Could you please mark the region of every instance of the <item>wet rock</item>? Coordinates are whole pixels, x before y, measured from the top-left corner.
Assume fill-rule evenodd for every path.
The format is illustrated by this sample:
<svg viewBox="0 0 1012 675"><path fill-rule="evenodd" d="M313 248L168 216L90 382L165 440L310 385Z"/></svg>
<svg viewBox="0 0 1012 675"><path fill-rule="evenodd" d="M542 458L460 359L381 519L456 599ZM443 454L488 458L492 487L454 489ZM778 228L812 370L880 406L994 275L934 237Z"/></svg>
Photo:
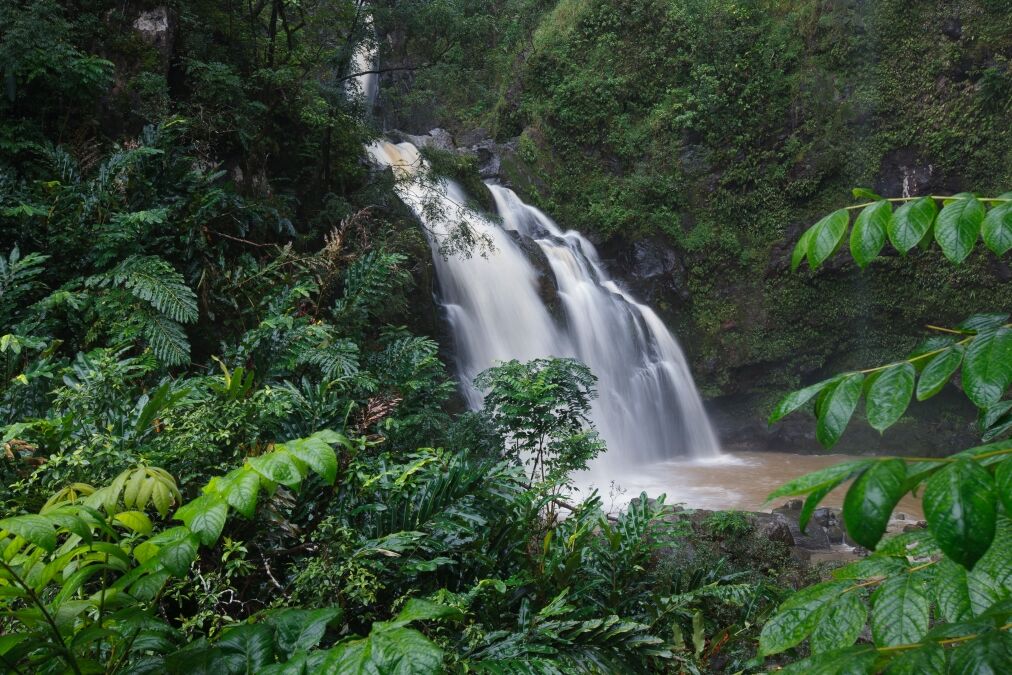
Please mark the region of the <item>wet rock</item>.
<svg viewBox="0 0 1012 675"><path fill-rule="evenodd" d="M845 534L842 528L841 528L835 524L824 529L829 541L832 545L845 543Z"/></svg>
<svg viewBox="0 0 1012 675"><path fill-rule="evenodd" d="M778 542L790 547L794 547L795 541L789 522L785 517L779 514L773 514L773 517L763 522L761 518L757 529L759 534L769 540ZM757 514L758 517L766 514Z"/></svg>
<svg viewBox="0 0 1012 675"><path fill-rule="evenodd" d="M392 132L389 136L407 141L420 148L432 148L449 151L453 151L455 148L452 135L447 130L439 128L434 128L425 135L415 135L403 133Z"/></svg>

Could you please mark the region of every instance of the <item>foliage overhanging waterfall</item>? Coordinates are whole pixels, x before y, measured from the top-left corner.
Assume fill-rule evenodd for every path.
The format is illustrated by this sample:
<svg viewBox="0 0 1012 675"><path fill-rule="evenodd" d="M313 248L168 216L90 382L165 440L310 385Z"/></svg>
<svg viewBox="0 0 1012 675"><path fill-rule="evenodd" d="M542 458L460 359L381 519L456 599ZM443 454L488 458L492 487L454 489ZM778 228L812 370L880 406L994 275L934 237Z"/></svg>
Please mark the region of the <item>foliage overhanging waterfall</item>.
<svg viewBox="0 0 1012 675"><path fill-rule="evenodd" d="M546 357L574 357L586 363L599 379L600 398L594 403L593 418L610 451L599 459L595 468L605 468L611 463L648 462L676 458L704 458L719 456L719 445L679 344L652 309L635 301L606 275L593 244L574 231L563 232L547 215L522 201L511 189L489 184L502 222L501 226L461 206L468 201L463 189L452 181L413 180L425 170L424 161L413 144L381 142L370 146L370 154L378 164L392 167L398 180L397 192L423 223L434 251L441 301L450 323L456 345L457 372L469 405L480 408L482 395L470 383L478 373L500 361ZM487 256L443 256L438 242L451 235L450 223L463 220L476 236L494 247ZM547 261L558 296L561 316L555 318L540 293L541 275L518 241L532 243Z"/></svg>

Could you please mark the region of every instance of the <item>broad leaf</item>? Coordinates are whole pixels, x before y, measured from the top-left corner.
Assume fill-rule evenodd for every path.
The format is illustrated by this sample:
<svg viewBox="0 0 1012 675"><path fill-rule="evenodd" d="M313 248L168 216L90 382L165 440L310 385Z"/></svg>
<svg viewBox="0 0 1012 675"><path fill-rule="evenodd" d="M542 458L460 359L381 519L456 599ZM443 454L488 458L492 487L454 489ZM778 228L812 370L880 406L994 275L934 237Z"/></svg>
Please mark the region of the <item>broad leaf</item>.
<svg viewBox="0 0 1012 675"><path fill-rule="evenodd" d="M807 254L810 267L816 269L837 250L845 234L849 223L849 212L844 209L840 209L825 217L815 224L812 229L812 234L808 242L808 249Z"/></svg>
<svg viewBox="0 0 1012 675"><path fill-rule="evenodd" d="M984 218L982 226L982 236L985 243L996 255L1002 256L1012 248L1012 202L1005 202L991 209Z"/></svg>
<svg viewBox="0 0 1012 675"><path fill-rule="evenodd" d="M995 471L995 484L1000 498L1005 509L1006 514L1012 514L1012 457L1006 457L997 467Z"/></svg>
<svg viewBox="0 0 1012 675"><path fill-rule="evenodd" d="M891 513L902 496L905 492L906 463L899 459L889 459L875 462L855 480L845 496L843 515L848 534L858 543L869 549L874 549L885 532Z"/></svg>
<svg viewBox="0 0 1012 675"><path fill-rule="evenodd" d="M791 265L791 270L796 271L806 256L808 251L809 244L813 236L815 225L805 231L799 239L792 252Z"/></svg>
<svg viewBox="0 0 1012 675"><path fill-rule="evenodd" d="M296 487L304 478L289 453L283 449L278 449L264 455L250 458L247 462L255 471L271 481L290 487Z"/></svg>
<svg viewBox="0 0 1012 675"><path fill-rule="evenodd" d="M307 438L286 442L284 447L295 457L306 464L309 468L322 477L328 485L332 485L335 481L338 466L335 451L326 441L315 436Z"/></svg>
<svg viewBox="0 0 1012 675"><path fill-rule="evenodd" d="M260 488L260 477L252 468L242 467L231 472L217 482L216 487L230 506L247 518L252 518L255 512Z"/></svg>
<svg viewBox="0 0 1012 675"><path fill-rule="evenodd" d="M923 499L924 509L931 533L938 545L949 558L971 569L979 558L986 552L994 537L997 514L996 507L997 495L993 479L989 473L975 461L967 459L959 459L936 473L927 481Z"/></svg>
<svg viewBox="0 0 1012 675"><path fill-rule="evenodd" d="M174 518L183 521L188 528L197 536L203 546L212 546L221 534L227 519L228 505L217 496L210 494L205 494L180 507L175 513Z"/></svg>
<svg viewBox="0 0 1012 675"><path fill-rule="evenodd" d="M919 401L923 401L937 394L951 378L962 362L964 354L964 349L962 345L954 345L930 359L921 372L917 385L916 396Z"/></svg>
<svg viewBox="0 0 1012 675"><path fill-rule="evenodd" d="M885 675L947 675L947 653L938 643L928 642L915 649L898 651L885 671Z"/></svg>
<svg viewBox="0 0 1012 675"><path fill-rule="evenodd" d="M779 653L800 643L813 631L830 603L845 589L852 585L845 581L830 581L803 589L790 596L764 626L760 636L760 651L763 656Z"/></svg>
<svg viewBox="0 0 1012 675"><path fill-rule="evenodd" d="M308 651L317 647L324 635L327 625L342 613L338 607L312 610L300 609L285 609L274 611L268 615L267 621L275 627L275 640L279 651L289 655L299 650Z"/></svg>
<svg viewBox="0 0 1012 675"><path fill-rule="evenodd" d="M855 592L844 592L832 601L811 635L810 644L813 653L820 653L853 645L859 636L867 620L867 609L859 594Z"/></svg>
<svg viewBox="0 0 1012 675"><path fill-rule="evenodd" d="M878 652L872 647L862 645L818 654L789 665L777 671L778 675L870 675L876 672L876 663L878 659Z"/></svg>
<svg viewBox="0 0 1012 675"><path fill-rule="evenodd" d="M28 542L48 552L52 551L56 546L57 541L53 522L45 516L33 514L28 514L0 520L0 529L4 530L21 537Z"/></svg>
<svg viewBox="0 0 1012 675"><path fill-rule="evenodd" d="M1012 329L1001 327L978 334L968 346L963 364L962 379L964 390L973 403L979 407L986 407L998 401L1012 383Z"/></svg>
<svg viewBox="0 0 1012 675"><path fill-rule="evenodd" d="M959 330L980 333L993 328L997 328L1009 321L1010 315L1007 313L979 313L969 317L956 326Z"/></svg>
<svg viewBox="0 0 1012 675"><path fill-rule="evenodd" d="M227 629L215 646L221 650L229 659L230 664L238 666L238 672L249 673L256 673L264 666L274 661L273 636L271 629L265 624L244 624Z"/></svg>
<svg viewBox="0 0 1012 675"><path fill-rule="evenodd" d="M861 268L865 267L879 255L886 241L888 225L892 218L892 207L890 203L883 200L864 208L856 220L850 238L850 247L853 258Z"/></svg>
<svg viewBox="0 0 1012 675"><path fill-rule="evenodd" d="M768 424L772 424L778 421L787 415L799 409L823 390L840 379L839 377L834 377L790 393L781 400L771 414L768 420Z"/></svg>
<svg viewBox="0 0 1012 675"><path fill-rule="evenodd" d="M951 201L944 206L938 217L935 227L935 237L946 257L953 263L961 263L972 252L980 233L985 214L984 206L971 194Z"/></svg>
<svg viewBox="0 0 1012 675"><path fill-rule="evenodd" d="M177 577L181 578L186 576L197 555L199 543L196 536L187 532L185 536L162 546L158 552L157 559L168 572Z"/></svg>
<svg viewBox="0 0 1012 675"><path fill-rule="evenodd" d="M937 213L937 208L933 200L928 197L923 197L914 201L907 202L897 209L887 228L887 234L892 244L901 254L905 254L919 243L929 231Z"/></svg>
<svg viewBox="0 0 1012 675"><path fill-rule="evenodd" d="M871 426L880 432L891 426L902 417L912 398L916 373L914 366L909 363L901 363L893 366L881 372L871 385L867 396L866 411L868 420Z"/></svg>
<svg viewBox="0 0 1012 675"><path fill-rule="evenodd" d="M802 476L786 483L768 495L767 502L780 497L805 494L830 484L837 485L868 466L876 460L867 459L843 462Z"/></svg>
<svg viewBox="0 0 1012 675"><path fill-rule="evenodd" d="M872 595L872 633L877 647L918 643L928 631L930 619L930 603L924 583L924 575L913 573L906 573L885 580Z"/></svg>
<svg viewBox="0 0 1012 675"><path fill-rule="evenodd" d="M993 630L986 633L977 639L969 640L959 645L951 653L949 675L1007 675L1012 659L1012 635L1006 630Z"/></svg>
<svg viewBox="0 0 1012 675"><path fill-rule="evenodd" d="M931 585L939 618L950 623L968 620L972 617L970 599L966 569L948 559L943 558L934 566L934 578Z"/></svg>
<svg viewBox="0 0 1012 675"><path fill-rule="evenodd" d="M861 396L864 379L864 375L860 373L853 373L846 376L825 392L826 398L817 422L816 435L820 443L825 447L829 448L839 440L850 420Z"/></svg>
<svg viewBox="0 0 1012 675"><path fill-rule="evenodd" d="M333 673L344 675L417 675L441 672L443 668L443 651L417 630L402 627L378 629L379 624L375 624L368 638L343 643L330 650L326 659L321 665L320 672Z"/></svg>
<svg viewBox="0 0 1012 675"><path fill-rule="evenodd" d="M872 201L878 201L884 199L879 195L868 188L855 187L851 191L855 199L866 199Z"/></svg>

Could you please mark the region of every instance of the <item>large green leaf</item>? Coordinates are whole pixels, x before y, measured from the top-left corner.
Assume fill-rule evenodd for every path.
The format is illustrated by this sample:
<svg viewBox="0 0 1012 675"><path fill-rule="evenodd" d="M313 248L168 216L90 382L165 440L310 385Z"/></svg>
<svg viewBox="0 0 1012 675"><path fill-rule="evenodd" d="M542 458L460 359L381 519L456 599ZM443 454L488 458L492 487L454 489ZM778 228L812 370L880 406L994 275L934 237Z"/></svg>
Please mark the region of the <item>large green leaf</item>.
<svg viewBox="0 0 1012 675"><path fill-rule="evenodd" d="M403 627L387 627L379 628L379 624L375 624L368 638L343 643L330 650L319 672L346 675L429 675L443 671L443 651L417 630Z"/></svg>
<svg viewBox="0 0 1012 675"><path fill-rule="evenodd" d="M253 674L274 661L273 632L268 625L260 624L244 624L227 629L215 646L223 652L232 667L236 668L233 672Z"/></svg>
<svg viewBox="0 0 1012 675"><path fill-rule="evenodd" d="M203 546L211 546L216 542L224 527L227 517L228 505L217 496L212 494L205 494L185 504L176 511L174 518L183 522L198 538Z"/></svg>
<svg viewBox="0 0 1012 675"><path fill-rule="evenodd" d="M773 492L766 498L767 502L780 497L794 495L805 494L830 484L837 485L858 472L863 470L875 460L866 459L864 460L851 460L830 466L789 481Z"/></svg>
<svg viewBox="0 0 1012 675"><path fill-rule="evenodd" d="M816 437L824 447L831 447L839 440L850 420L861 396L864 379L864 375L860 373L852 373L847 375L825 392L825 399L817 422Z"/></svg>
<svg viewBox="0 0 1012 675"><path fill-rule="evenodd" d="M916 396L919 401L923 401L937 394L951 378L962 362L964 354L964 349L962 345L954 345L930 359L921 372L917 385Z"/></svg>
<svg viewBox="0 0 1012 675"><path fill-rule="evenodd" d="M902 417L912 398L916 373L914 366L908 362L892 366L881 372L871 385L867 395L866 413L870 425L880 432L891 426Z"/></svg>
<svg viewBox="0 0 1012 675"><path fill-rule="evenodd" d="M843 515L847 531L856 542L869 549L875 548L885 531L891 514L899 500L905 492L906 463L899 459L888 459L874 463L854 481L847 493L844 502Z"/></svg>
<svg viewBox="0 0 1012 675"><path fill-rule="evenodd" d="M335 452L331 446L323 439L315 435L307 438L286 442L285 447L292 455L304 463L317 474L321 476L328 485L333 484L335 480L338 466Z"/></svg>
<svg viewBox="0 0 1012 675"><path fill-rule="evenodd" d="M980 233L985 214L984 206L972 195L966 194L952 200L945 205L939 215L935 227L935 237L946 257L954 263L961 263L972 252Z"/></svg>
<svg viewBox="0 0 1012 675"><path fill-rule="evenodd" d="M252 518L255 512L260 488L261 476L250 467L241 467L234 470L216 482L212 481L213 486L225 499L230 506L247 518Z"/></svg>
<svg viewBox="0 0 1012 675"><path fill-rule="evenodd" d="M876 671L876 663L878 659L878 652L872 647L860 645L814 655L785 667L777 671L778 675L870 675Z"/></svg>
<svg viewBox="0 0 1012 675"><path fill-rule="evenodd" d="M850 243L851 252L854 259L861 268L865 267L879 255L885 243L887 230L892 217L892 205L887 201L881 200L864 208L856 220L851 234Z"/></svg>
<svg viewBox="0 0 1012 675"><path fill-rule="evenodd" d="M812 228L813 232L808 242L808 249L807 254L810 267L816 269L837 250L845 234L849 223L849 212L844 209L839 209L820 220Z"/></svg>
<svg viewBox="0 0 1012 675"><path fill-rule="evenodd" d="M996 206L989 211L984 219L982 226L982 236L985 243L996 255L1002 256L1012 248L1012 202L1005 202Z"/></svg>
<svg viewBox="0 0 1012 675"><path fill-rule="evenodd" d="M804 588L790 596L764 626L760 636L760 651L762 655L776 654L795 646L805 639L813 631L831 602L845 589L852 585L846 581L831 581Z"/></svg>
<svg viewBox="0 0 1012 675"><path fill-rule="evenodd" d="M951 653L949 675L1007 675L1012 661L1012 635L1006 630L992 630L977 639L966 641L955 648Z"/></svg>
<svg viewBox="0 0 1012 675"><path fill-rule="evenodd" d="M966 569L948 559L944 558L937 562L934 568L934 578L931 585L935 601L936 609L940 619L952 623L968 620L972 617Z"/></svg>
<svg viewBox="0 0 1012 675"><path fill-rule="evenodd" d="M792 252L791 267L791 271L796 271L799 267L801 263L807 255L809 244L813 237L815 229L815 225L805 231L799 239Z"/></svg>
<svg viewBox="0 0 1012 675"><path fill-rule="evenodd" d="M157 559L165 569L174 576L181 578L186 576L197 555L199 542L195 535L187 533L166 544L159 549Z"/></svg>
<svg viewBox="0 0 1012 675"><path fill-rule="evenodd" d="M887 233L892 244L901 254L905 254L919 243L929 231L937 213L937 208L933 200L928 197L923 197L914 201L908 202L898 208L888 226Z"/></svg>
<svg viewBox="0 0 1012 675"><path fill-rule="evenodd" d="M979 407L986 407L998 401L1012 383L1012 329L1001 327L980 333L973 339L966 351L962 372L963 387L970 400Z"/></svg>
<svg viewBox="0 0 1012 675"><path fill-rule="evenodd" d="M773 424L789 414L797 410L826 388L839 380L839 377L834 377L817 383L796 391L787 394L778 404L771 414L768 420L768 424Z"/></svg>
<svg viewBox="0 0 1012 675"><path fill-rule="evenodd" d="M885 672L885 675L947 675L947 653L938 643L927 642L915 649L897 651Z"/></svg>
<svg viewBox="0 0 1012 675"><path fill-rule="evenodd" d="M986 552L994 537L997 515L996 507L997 495L993 479L989 473L975 461L961 458L936 473L928 479L924 492L923 503L928 524L934 539L947 556L968 568L972 568L978 559Z"/></svg>
<svg viewBox="0 0 1012 675"><path fill-rule="evenodd" d="M296 651L301 650L307 651L316 648L324 635L327 625L341 614L341 610L337 608L329 608L310 610L304 609L288 608L271 612L266 620L275 627L275 639L278 651L290 655Z"/></svg>
<svg viewBox="0 0 1012 675"><path fill-rule="evenodd" d="M844 592L832 601L813 631L810 638L810 644L813 653L820 653L851 646L858 638L866 622L867 616L867 608L857 592Z"/></svg>
<svg viewBox="0 0 1012 675"><path fill-rule="evenodd" d="M871 626L876 647L918 643L928 631L930 619L930 602L924 582L925 575L914 573L906 573L885 580L872 595L872 617Z"/></svg>
<svg viewBox="0 0 1012 675"><path fill-rule="evenodd" d="M301 483L303 477L292 457L285 449L281 448L264 455L247 459L248 463L255 471L269 480L290 487L294 487Z"/></svg>
<svg viewBox="0 0 1012 675"><path fill-rule="evenodd" d="M57 540L53 522L45 516L33 514L28 514L0 520L0 530L5 530L29 542L50 553L56 546Z"/></svg>

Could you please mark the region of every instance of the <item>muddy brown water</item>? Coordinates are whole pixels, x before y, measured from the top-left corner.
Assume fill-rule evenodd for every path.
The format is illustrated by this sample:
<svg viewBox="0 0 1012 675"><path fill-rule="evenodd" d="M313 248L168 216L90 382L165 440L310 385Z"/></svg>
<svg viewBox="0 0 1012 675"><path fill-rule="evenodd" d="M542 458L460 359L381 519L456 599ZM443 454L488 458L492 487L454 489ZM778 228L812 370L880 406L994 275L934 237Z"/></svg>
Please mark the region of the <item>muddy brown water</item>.
<svg viewBox="0 0 1012 675"><path fill-rule="evenodd" d="M766 504L767 495L789 480L858 457L836 454L804 455L774 452L730 452L713 461L670 461L628 470L605 477L576 479L580 488L595 487L600 491L606 508L619 511L644 490L651 498L666 494L666 503L679 503L688 508L720 510L769 511L784 504L790 498L780 498ZM924 518L920 500L907 494L893 512L902 513L909 519L918 520ZM841 508L849 482L831 492L821 503L825 506Z"/></svg>

